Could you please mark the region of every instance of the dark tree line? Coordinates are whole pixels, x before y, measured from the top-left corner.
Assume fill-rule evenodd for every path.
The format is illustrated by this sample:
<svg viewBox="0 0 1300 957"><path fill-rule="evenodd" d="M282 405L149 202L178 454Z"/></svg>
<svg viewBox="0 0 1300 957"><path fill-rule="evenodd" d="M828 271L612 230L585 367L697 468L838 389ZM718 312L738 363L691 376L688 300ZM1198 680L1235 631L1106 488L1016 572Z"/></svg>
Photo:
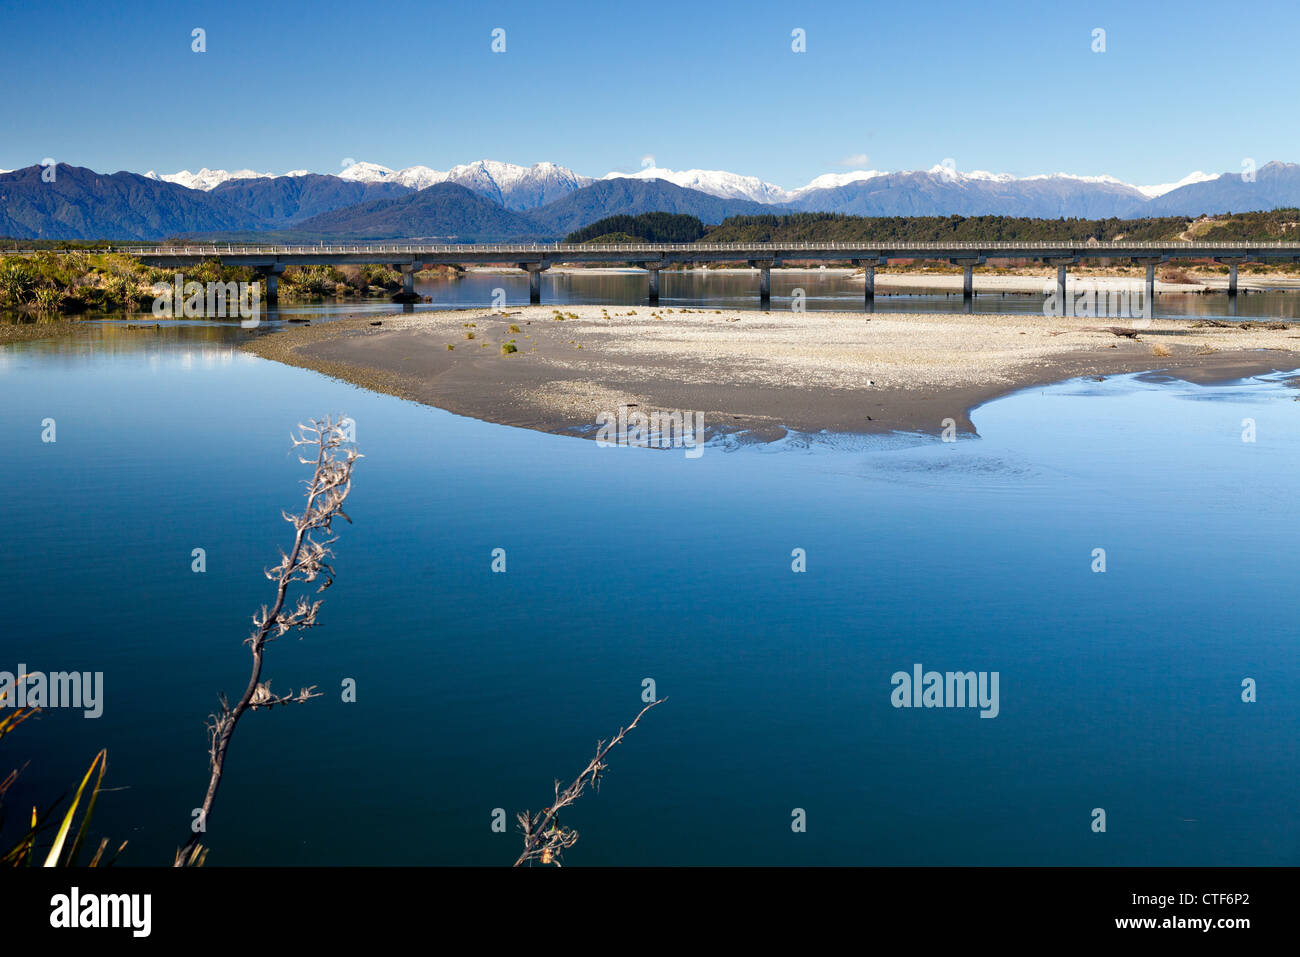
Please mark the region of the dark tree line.
<svg viewBox="0 0 1300 957"><path fill-rule="evenodd" d="M638 215L616 215L602 219L568 235L564 241L572 243L583 243L598 239L611 242L628 241L628 236L633 241L661 243L689 243L697 241L705 235L706 227L700 219L691 215L651 212Z"/></svg>
<svg viewBox="0 0 1300 957"><path fill-rule="evenodd" d="M1188 227L1190 220L1182 217L1149 218L1128 220L1113 218L1091 220L1076 218L1047 219L999 216L916 216L866 217L829 213L797 213L785 215L762 215L730 217L709 230L705 240L711 242L787 242L810 241L878 242L899 241L1083 241L1094 238L1100 241L1122 238L1134 240L1157 240L1174 238Z"/></svg>

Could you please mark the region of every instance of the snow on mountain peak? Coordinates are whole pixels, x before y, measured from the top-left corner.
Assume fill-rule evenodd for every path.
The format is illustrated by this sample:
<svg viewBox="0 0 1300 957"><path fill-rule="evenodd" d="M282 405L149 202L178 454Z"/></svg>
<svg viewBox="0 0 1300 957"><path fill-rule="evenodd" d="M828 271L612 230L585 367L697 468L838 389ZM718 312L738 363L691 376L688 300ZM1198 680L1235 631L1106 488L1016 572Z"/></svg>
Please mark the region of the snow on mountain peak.
<svg viewBox="0 0 1300 957"><path fill-rule="evenodd" d="M580 176L563 167L547 162L530 167L484 159L456 166L444 172L425 166L412 166L396 171L377 164L364 162L354 164L339 174L342 178L365 182L394 182L418 191L442 182L456 183L512 209L527 209L552 200L592 182L592 178Z"/></svg>
<svg viewBox="0 0 1300 957"><path fill-rule="evenodd" d="M783 188L754 177L723 171L698 169L679 171L652 166L633 173L613 172L607 174L602 179L632 178L646 180L661 179L683 188L692 189L727 199L744 199L764 203L781 203L787 201L791 194Z"/></svg>
<svg viewBox="0 0 1300 957"><path fill-rule="evenodd" d="M204 167L196 173L184 170L171 174L159 174L152 170L145 174L146 178L173 183L192 189L208 191L229 180L236 179L270 178L275 174L267 172L263 173L247 169L230 172L225 170L214 170Z"/></svg>
<svg viewBox="0 0 1300 957"><path fill-rule="evenodd" d="M885 172L874 170L858 170L853 172L823 174L816 177L804 186L791 191L791 196L798 196L814 190L821 189L837 188L855 182L863 181L887 175Z"/></svg>
<svg viewBox="0 0 1300 957"><path fill-rule="evenodd" d="M358 162L350 165L337 175L343 179L361 182L384 182L389 180L396 174L393 170L377 164L366 162Z"/></svg>
<svg viewBox="0 0 1300 957"><path fill-rule="evenodd" d="M353 162L336 175L343 179L363 183L391 183L420 191L441 182L453 182L512 210L527 210L549 203L597 180L548 161L527 166L487 159L481 159L443 171L418 164L397 170L372 162ZM607 180L621 178L645 180L661 179L684 188L727 199L743 199L771 205L793 203L816 191L832 190L892 174L875 169L820 174L803 186L789 190L756 177L722 170L693 169L677 171L652 165L634 172L611 172L600 178ZM1013 184L1022 182L1067 180L1130 190L1146 199L1153 199L1184 186L1215 180L1217 175L1194 171L1176 182L1138 187L1108 175L1087 176L1061 172L1023 176L979 170L959 171L950 159L924 170L900 171L906 175L926 175L951 183ZM209 191L229 180L272 177L276 174L245 169L232 171L204 167L197 172L186 170L164 175L151 170L144 176L198 190ZM297 169L283 175L296 177L313 175L309 170Z"/></svg>
<svg viewBox="0 0 1300 957"><path fill-rule="evenodd" d="M963 179L989 182L1004 183L1013 182L1017 179L1013 174L1005 173L995 173L983 170L973 170L964 173L954 170L948 170L957 177Z"/></svg>
<svg viewBox="0 0 1300 957"><path fill-rule="evenodd" d="M388 181L394 181L417 191L445 180L448 174L422 165L416 165L398 171L390 177Z"/></svg>
<svg viewBox="0 0 1300 957"><path fill-rule="evenodd" d="M1196 183L1207 182L1218 178L1218 174L1208 174L1201 171L1194 171L1177 182L1150 186L1137 186L1133 187L1149 199L1157 197L1181 187Z"/></svg>

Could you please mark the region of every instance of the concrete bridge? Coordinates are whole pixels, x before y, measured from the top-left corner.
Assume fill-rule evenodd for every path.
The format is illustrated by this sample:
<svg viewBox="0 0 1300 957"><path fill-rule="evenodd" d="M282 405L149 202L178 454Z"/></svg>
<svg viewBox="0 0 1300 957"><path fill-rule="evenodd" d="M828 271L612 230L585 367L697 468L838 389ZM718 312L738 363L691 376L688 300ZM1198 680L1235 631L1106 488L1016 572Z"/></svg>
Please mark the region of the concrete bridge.
<svg viewBox="0 0 1300 957"><path fill-rule="evenodd" d="M541 303L541 273L556 263L635 263L647 270L649 303L659 302L659 270L677 264L744 262L759 270L760 304L770 304L770 269L787 261L847 261L866 270L864 305L871 311L875 296L875 270L894 260L945 260L963 268L963 298L968 304L973 296L973 269L991 259L1037 260L1057 267L1057 294L1064 300L1067 268L1084 260L1127 260L1146 267L1145 289L1148 303L1154 301L1155 266L1173 259L1209 259L1229 266L1228 295L1237 295L1237 265L1248 262L1300 262L1300 242L1260 241L1224 242L1183 241L1135 242L1121 240L1069 242L849 242L635 244L436 244L380 243L316 245L176 245L123 248L150 265L179 268L212 258L257 269L267 282L266 299L277 299L277 278L288 265L386 264L403 272L403 289L395 301L417 301L413 276L423 265L510 264L529 272L531 303Z"/></svg>

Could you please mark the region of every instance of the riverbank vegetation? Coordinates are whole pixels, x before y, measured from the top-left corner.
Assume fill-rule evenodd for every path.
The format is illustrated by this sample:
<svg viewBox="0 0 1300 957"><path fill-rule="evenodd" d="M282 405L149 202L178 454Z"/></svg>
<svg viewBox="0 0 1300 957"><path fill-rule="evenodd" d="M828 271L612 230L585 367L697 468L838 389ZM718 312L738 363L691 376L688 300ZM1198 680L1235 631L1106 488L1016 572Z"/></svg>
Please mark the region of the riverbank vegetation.
<svg viewBox="0 0 1300 957"><path fill-rule="evenodd" d="M282 299L310 301L328 298L349 298L387 295L402 287L402 275L397 269L381 264L336 266L329 265L291 266L280 276L279 293ZM429 267L416 273L420 279L442 278L455 278L464 272L463 267L449 265Z"/></svg>
<svg viewBox="0 0 1300 957"><path fill-rule="evenodd" d="M180 273L182 282L255 282L262 278L252 267L225 265L219 258L180 268L150 267L126 252L108 252L69 247L60 250L48 249L21 255L0 255L0 309L12 316L45 321L81 313L134 312L152 313L156 284L174 285ZM383 264L334 266L289 266L279 278L279 294L282 299L304 301L386 295L401 287L401 273ZM423 278L458 275L463 269L442 265L418 274Z"/></svg>
<svg viewBox="0 0 1300 957"><path fill-rule="evenodd" d="M329 265L291 266L280 277L279 294L282 299L303 300L356 297L379 294L401 287L401 274L387 266L376 264L337 267Z"/></svg>
<svg viewBox="0 0 1300 957"><path fill-rule="evenodd" d="M146 265L128 254L119 252L92 252L76 249L68 252L41 251L36 254L0 256L0 307L12 312L44 318L90 312L151 310L155 295L154 284L175 282L175 271ZM184 281L210 282L251 281L257 277L250 268L225 266L217 259L184 269Z"/></svg>

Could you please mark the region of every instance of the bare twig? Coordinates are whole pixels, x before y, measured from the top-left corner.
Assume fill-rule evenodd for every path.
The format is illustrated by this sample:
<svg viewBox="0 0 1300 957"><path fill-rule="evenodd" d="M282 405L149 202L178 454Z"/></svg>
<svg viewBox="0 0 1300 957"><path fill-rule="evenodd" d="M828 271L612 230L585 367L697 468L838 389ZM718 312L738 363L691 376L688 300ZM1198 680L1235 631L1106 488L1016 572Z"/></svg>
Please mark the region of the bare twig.
<svg viewBox="0 0 1300 957"><path fill-rule="evenodd" d="M654 707L668 698L655 700L642 709L629 725L621 729L609 742L597 741L596 755L578 777L561 793L559 780L554 781L555 801L552 806L535 815L526 810L516 815L524 841L524 849L513 866L517 867L535 860L545 864L553 863L559 867L561 852L575 845L579 835L575 830L561 826L556 818L560 810L571 805L580 797L589 782L598 792L602 773L607 767L605 759L611 749L623 739L627 732L636 727L641 717Z"/></svg>
<svg viewBox="0 0 1300 957"><path fill-rule="evenodd" d="M1137 338L1139 330L1130 327L1120 326L1087 326L1078 331L1101 332L1108 332L1115 336L1133 339Z"/></svg>
<svg viewBox="0 0 1300 957"><path fill-rule="evenodd" d="M350 492L352 467L361 454L351 447L339 457L335 454L346 441L343 420L325 419L298 426L299 434L290 438L294 448L316 447L315 456L298 455L300 463L314 466L312 478L307 480L306 507L300 515L281 514L295 529L292 547L276 566L266 571L267 578L276 583L275 600L269 609L265 606L253 617L254 631L245 641L253 658L248 686L233 708L222 694L220 711L209 716L210 779L199 817L205 830L221 781L227 752L237 723L246 711L302 702L321 695L311 686L280 696L270 691L271 680L261 681L265 645L295 629L304 631L315 626L322 601L300 596L292 610L286 610L286 598L292 585L321 582L315 591L322 592L332 584L334 571L328 561L335 538L315 540L313 532L330 533L336 516L351 521L342 508ZM201 831L195 831L173 861L177 867L201 864L207 852L199 843Z"/></svg>

